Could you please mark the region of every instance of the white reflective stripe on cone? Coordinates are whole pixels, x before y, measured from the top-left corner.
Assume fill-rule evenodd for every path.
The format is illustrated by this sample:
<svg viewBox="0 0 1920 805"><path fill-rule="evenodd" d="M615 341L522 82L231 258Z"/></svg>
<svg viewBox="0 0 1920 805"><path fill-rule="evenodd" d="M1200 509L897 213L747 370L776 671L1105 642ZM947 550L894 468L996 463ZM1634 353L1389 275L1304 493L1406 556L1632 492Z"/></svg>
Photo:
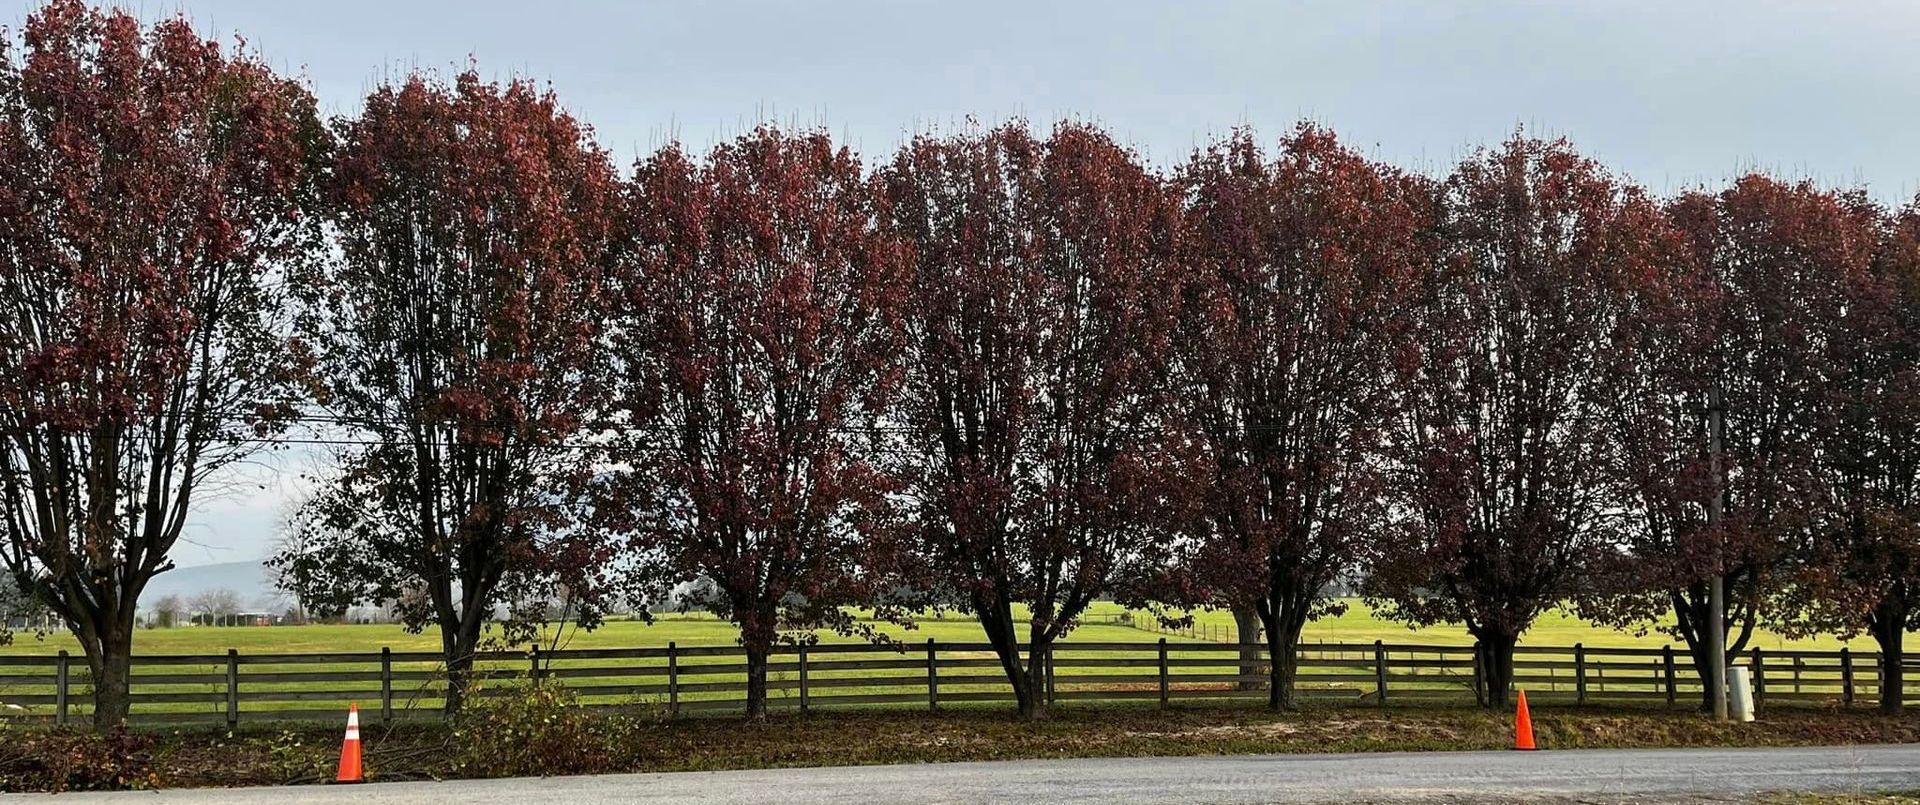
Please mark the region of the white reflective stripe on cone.
<svg viewBox="0 0 1920 805"><path fill-rule="evenodd" d="M351 726L346 730L345 739L351 741L356 741L360 739L359 731L357 726Z"/></svg>
<svg viewBox="0 0 1920 805"><path fill-rule="evenodd" d="M358 727L358 723L357 710L351 711L350 712L347 725L350 730Z"/></svg>

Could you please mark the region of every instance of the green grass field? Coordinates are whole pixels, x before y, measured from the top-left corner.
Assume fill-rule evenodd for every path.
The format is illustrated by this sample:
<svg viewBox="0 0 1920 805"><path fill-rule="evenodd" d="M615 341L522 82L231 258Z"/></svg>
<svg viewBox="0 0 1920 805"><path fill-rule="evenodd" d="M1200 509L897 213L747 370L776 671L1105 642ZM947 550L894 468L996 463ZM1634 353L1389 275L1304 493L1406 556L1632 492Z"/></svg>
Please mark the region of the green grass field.
<svg viewBox="0 0 1920 805"><path fill-rule="evenodd" d="M384 646L397 651L438 651L437 633L410 634L398 625L310 625L273 627L183 627L141 630L135 637L136 654L221 654L231 647L244 654L377 651ZM683 646L731 645L738 634L730 624L705 614L671 614L657 617L653 625L631 620L614 620L591 632L568 628L559 643L566 648L616 648L663 646L671 641ZM1309 623L1302 636L1305 643L1365 643L1375 641L1444 645L1470 645L1473 641L1462 627L1447 625L1415 629L1376 617L1362 602L1352 601L1346 614ZM1557 646L1658 647L1675 641L1660 632L1638 634L1597 626L1558 610L1543 615L1523 638L1522 645ZM909 628L885 623L881 630L906 641L984 642L979 626L966 614L950 612L939 618L923 618ZM1114 603L1097 603L1068 640L1117 642L1153 640L1158 636L1149 630L1114 623L1127 611ZM1862 636L1846 642L1826 636L1807 640L1790 640L1764 630L1756 634L1750 645L1765 649L1873 649L1872 641ZM77 653L79 645L65 632L44 637L22 632L0 654L51 654L63 649ZM1224 610L1195 613L1196 637L1229 641L1234 619ZM1153 620L1145 612L1135 612L1135 622L1146 628ZM850 639L823 632L822 642L845 642Z"/></svg>
<svg viewBox="0 0 1920 805"><path fill-rule="evenodd" d="M263 662L260 655L377 652L384 647L397 652L438 652L437 633L410 634L396 625L311 625L292 627L183 627L140 630L135 641L136 655L219 655L232 648L252 660L241 667L242 687L250 697L243 709L250 713L336 707L378 696L378 661L305 663ZM1228 655L1180 647L1198 642L1230 642L1233 618L1226 612L1197 612L1193 631L1160 633L1147 613L1132 612L1104 602L1090 612L1066 643L1149 643L1167 636L1173 674L1232 673L1207 657L1225 661ZM660 616L653 624L617 619L592 632L568 629L557 643L567 649L736 646L734 626L706 614ZM176 675L136 684L137 691L158 696L138 705L135 712L220 714L225 662L187 665L137 664L135 677ZM1304 643L1470 645L1472 641L1460 627L1413 629L1377 618L1357 601L1344 614L1310 624ZM815 671L816 696L898 695L924 677L911 660L865 666ZM1658 632L1640 635L1594 626L1556 611L1543 617L1523 642L1536 647L1658 647L1671 641ZM619 660L566 659L553 666L567 685L602 691L629 690L622 685L663 683L666 661L656 657ZM738 695L718 687L742 681L738 656L688 656L681 660L683 701L718 703ZM931 638L943 645L986 642L980 626L964 613L951 613L907 626L884 624L879 628L903 642L917 644ZM1005 692L992 652L948 650L941 657L974 665L950 678L942 671L944 692ZM394 661L396 696L430 708L443 686L436 662ZM1371 650L1319 654L1352 661L1347 679L1311 685L1322 698L1354 697L1372 689L1370 672ZM30 704L38 714L52 699L44 664L0 686L0 704ZM1394 684L1413 691L1463 696L1465 672L1457 668L1415 670ZM79 651L70 635L21 635L0 651L0 667L9 656ZM1093 666L1069 670L1085 683L1113 674L1121 690L1150 684L1137 669ZM1752 644L1761 649L1834 649L1846 644L1832 639L1789 641L1763 633ZM661 705L658 688L649 693L601 692L592 696L593 703ZM523 672L525 660L497 660L483 664L497 671ZM772 681L792 683L796 676L790 668L771 673ZM859 639L822 633L822 643L853 643ZM791 700L796 691L790 686L774 693L776 699ZM1872 651L1871 640L1854 640L1855 651ZM525 647L494 644L489 647L517 652ZM291 701L274 701L275 694L293 694ZM72 706L84 712L86 701L77 698ZM345 675L335 681L316 676Z"/></svg>

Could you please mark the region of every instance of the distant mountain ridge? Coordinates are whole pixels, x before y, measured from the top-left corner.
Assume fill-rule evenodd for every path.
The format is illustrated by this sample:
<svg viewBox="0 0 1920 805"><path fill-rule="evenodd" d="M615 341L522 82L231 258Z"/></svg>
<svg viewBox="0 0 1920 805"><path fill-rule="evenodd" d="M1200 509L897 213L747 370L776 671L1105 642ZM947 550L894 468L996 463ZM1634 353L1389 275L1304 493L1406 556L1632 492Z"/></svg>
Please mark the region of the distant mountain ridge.
<svg viewBox="0 0 1920 805"><path fill-rule="evenodd" d="M143 609L153 607L160 599L170 595L178 595L185 601L202 592L221 588L233 590L249 610L276 612L291 606L291 596L273 587L273 575L262 559L175 568L156 575L141 594L140 605Z"/></svg>

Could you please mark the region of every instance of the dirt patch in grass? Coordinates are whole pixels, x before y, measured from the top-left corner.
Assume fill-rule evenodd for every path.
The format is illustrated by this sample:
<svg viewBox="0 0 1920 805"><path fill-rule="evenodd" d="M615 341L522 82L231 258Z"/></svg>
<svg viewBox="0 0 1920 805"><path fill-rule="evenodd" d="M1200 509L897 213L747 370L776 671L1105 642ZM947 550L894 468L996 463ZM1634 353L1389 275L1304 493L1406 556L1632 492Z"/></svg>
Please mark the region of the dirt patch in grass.
<svg viewBox="0 0 1920 805"><path fill-rule="evenodd" d="M607 722L591 729L575 726L588 747L542 745L541 752L569 758L593 757L591 768L553 766L553 758L529 757L529 768L573 772L672 771L1109 756L1173 756L1311 752L1472 750L1503 749L1511 744L1511 716L1468 709L1397 709L1327 708L1277 714L1254 708L1173 708L1086 707L1058 710L1051 719L1029 723L996 709L779 715L757 723L728 718L666 720L643 716L592 715ZM1544 708L1535 711L1535 731L1542 748L1753 746L1920 742L1920 716L1886 717L1860 711L1778 710L1756 724L1716 724L1694 713ZM152 740L143 774L129 776L131 786L178 787L319 783L331 777L339 748L340 728L319 725L294 729L226 731L185 730L147 731ZM373 780L426 779L474 776L460 757L473 755L475 732L433 724L365 730L368 773ZM52 753L86 752L86 739L67 732L7 727L0 747L0 791L71 788ZM87 780L119 778L97 773Z"/></svg>

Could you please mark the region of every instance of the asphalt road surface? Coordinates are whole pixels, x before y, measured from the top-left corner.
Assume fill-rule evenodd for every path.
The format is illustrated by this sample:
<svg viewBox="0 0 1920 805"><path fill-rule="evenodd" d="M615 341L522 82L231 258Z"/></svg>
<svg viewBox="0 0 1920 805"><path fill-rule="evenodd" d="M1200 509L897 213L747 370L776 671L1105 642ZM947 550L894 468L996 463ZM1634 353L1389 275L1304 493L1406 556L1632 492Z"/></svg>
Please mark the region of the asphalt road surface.
<svg viewBox="0 0 1920 805"><path fill-rule="evenodd" d="M3 799L24 803L177 803L307 805L429 803L492 803L500 805L558 805L562 803L833 803L837 804L1018 802L1022 803L1591 802L1743 802L1762 792L1848 792L1920 789L1920 745L1766 749L1332 754L1129 759L1052 760L696 773L676 773L276 788L14 796Z"/></svg>

